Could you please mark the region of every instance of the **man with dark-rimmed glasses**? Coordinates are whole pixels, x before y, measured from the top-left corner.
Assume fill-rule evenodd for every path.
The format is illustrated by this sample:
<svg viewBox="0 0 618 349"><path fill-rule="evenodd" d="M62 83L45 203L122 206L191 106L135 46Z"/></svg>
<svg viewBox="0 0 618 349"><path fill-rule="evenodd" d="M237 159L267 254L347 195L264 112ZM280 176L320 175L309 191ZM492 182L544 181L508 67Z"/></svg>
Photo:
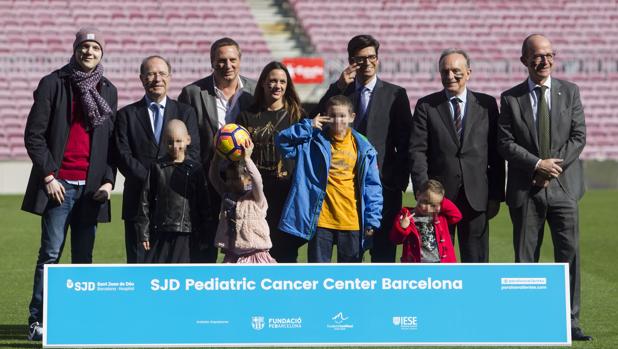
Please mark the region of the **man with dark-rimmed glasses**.
<svg viewBox="0 0 618 349"><path fill-rule="evenodd" d="M388 234L395 216L401 208L402 194L409 182L409 173L407 169L407 154L412 115L406 89L379 79L377 73L379 66L379 42L370 35L357 35L350 40L347 47L349 64L342 72L337 82L331 84L326 94L322 97L314 114L324 114L326 101L334 95L344 95L350 98L354 105L355 117L354 128L367 137L378 153L378 165L383 188L384 205L382 215L381 228L374 232L371 253L371 262L395 262L396 246L388 240Z"/></svg>

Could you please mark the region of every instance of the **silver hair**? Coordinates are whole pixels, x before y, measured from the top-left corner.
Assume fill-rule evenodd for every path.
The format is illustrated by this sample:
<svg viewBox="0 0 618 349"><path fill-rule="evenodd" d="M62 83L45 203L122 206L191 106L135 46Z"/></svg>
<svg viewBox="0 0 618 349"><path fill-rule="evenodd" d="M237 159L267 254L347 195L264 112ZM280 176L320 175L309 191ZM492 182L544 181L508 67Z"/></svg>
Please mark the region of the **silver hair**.
<svg viewBox="0 0 618 349"><path fill-rule="evenodd" d="M439 67L440 67L442 60L447 56L453 54L459 54L463 56L465 58L466 62L466 68L470 69L471 65L471 61L469 56L466 51L465 51L461 49L452 48L448 48L444 50L441 53L439 60Z"/></svg>

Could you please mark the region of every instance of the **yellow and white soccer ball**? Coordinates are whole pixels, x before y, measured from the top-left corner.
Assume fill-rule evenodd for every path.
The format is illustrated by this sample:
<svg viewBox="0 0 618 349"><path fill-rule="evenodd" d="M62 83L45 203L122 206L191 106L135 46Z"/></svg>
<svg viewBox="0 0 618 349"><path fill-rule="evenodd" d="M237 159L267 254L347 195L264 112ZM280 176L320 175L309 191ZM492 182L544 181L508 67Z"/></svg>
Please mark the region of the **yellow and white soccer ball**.
<svg viewBox="0 0 618 349"><path fill-rule="evenodd" d="M228 160L237 161L241 159L243 154L243 148L242 146L246 140L251 138L247 130L243 127L233 123L225 125L218 130L216 137L216 151Z"/></svg>

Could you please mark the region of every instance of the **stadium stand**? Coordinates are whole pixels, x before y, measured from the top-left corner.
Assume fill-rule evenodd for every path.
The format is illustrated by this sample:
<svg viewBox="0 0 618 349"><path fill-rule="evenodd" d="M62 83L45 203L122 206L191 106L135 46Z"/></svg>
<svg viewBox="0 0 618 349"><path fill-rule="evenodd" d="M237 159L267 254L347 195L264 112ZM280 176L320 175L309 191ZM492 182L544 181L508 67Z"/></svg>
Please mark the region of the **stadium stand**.
<svg viewBox="0 0 618 349"><path fill-rule="evenodd" d="M166 0L151 2L117 0L105 1L43 1L39 0L25 1L0 1L0 160L19 160L28 158L23 145L23 131L27 115L32 103L32 93L43 76L69 61L75 33L82 26L94 24L105 33L106 41L103 63L107 75L119 90L119 108L142 97L143 91L138 78L140 61L148 55L159 54L170 59L173 69L173 77L169 96L176 97L182 87L210 73L209 49L212 41L224 36L230 36L238 41L243 51L243 74L257 79L261 69L272 57L262 33L251 13L247 2L243 0L216 0L212 1Z"/></svg>
<svg viewBox="0 0 618 349"><path fill-rule="evenodd" d="M419 97L441 88L436 68L440 51L448 47L461 47L472 55L473 72L470 88L496 96L525 77L524 67L518 62L522 38L533 32L545 33L552 41L558 53L556 74L579 84L587 116L588 140L583 156L588 159L618 159L618 98L618 6L615 0L563 0L546 3L530 0L517 1L469 0L389 0L371 1L291 0L282 4L289 5L314 48L315 54L325 58L327 83L335 80L346 63L345 48L349 39L358 33L370 33L381 41L381 77L407 88L412 106ZM120 108L144 95L137 76L140 61L147 55L160 54L172 61L173 75L170 96L176 97L182 86L210 73L209 47L212 41L226 35L238 40L243 51L243 75L256 78L264 64L273 59L262 32L250 10L249 2L244 0L161 0L154 2L118 0L105 1L41 0L5 0L0 2L0 160L26 160L27 155L23 146L23 129L32 100L32 93L41 77L67 62L76 30L87 23L96 24L106 35L107 44L103 62L107 75L118 87Z"/></svg>
<svg viewBox="0 0 618 349"><path fill-rule="evenodd" d="M437 67L437 59L442 50L449 47L464 48L471 55L473 72L469 87L499 97L501 92L523 80L526 75L525 68L519 62L523 38L532 33L542 33L550 38L558 54L555 76L571 80L580 86L587 119L587 144L583 154L586 159L618 159L618 148L615 144L618 139L618 98L618 4L613 0L566 0L544 3L533 0L513 1L467 0L388 0L368 2L352 0L333 1L327 0L290 0L291 5L317 52L325 58L330 74L339 74L347 62L345 49L349 38L360 33L373 34L380 42L381 67L380 76L406 88L413 106L418 98L441 88Z"/></svg>

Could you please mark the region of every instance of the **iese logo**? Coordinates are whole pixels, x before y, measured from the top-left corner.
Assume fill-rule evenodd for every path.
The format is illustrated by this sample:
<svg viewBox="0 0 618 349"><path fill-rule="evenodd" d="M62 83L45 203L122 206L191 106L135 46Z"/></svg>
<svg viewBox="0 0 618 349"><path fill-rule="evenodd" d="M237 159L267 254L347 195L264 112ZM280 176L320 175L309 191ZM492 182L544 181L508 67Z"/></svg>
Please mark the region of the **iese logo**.
<svg viewBox="0 0 618 349"><path fill-rule="evenodd" d="M418 320L416 316L393 316L392 321L393 325L398 326L403 329L416 329L418 326Z"/></svg>

